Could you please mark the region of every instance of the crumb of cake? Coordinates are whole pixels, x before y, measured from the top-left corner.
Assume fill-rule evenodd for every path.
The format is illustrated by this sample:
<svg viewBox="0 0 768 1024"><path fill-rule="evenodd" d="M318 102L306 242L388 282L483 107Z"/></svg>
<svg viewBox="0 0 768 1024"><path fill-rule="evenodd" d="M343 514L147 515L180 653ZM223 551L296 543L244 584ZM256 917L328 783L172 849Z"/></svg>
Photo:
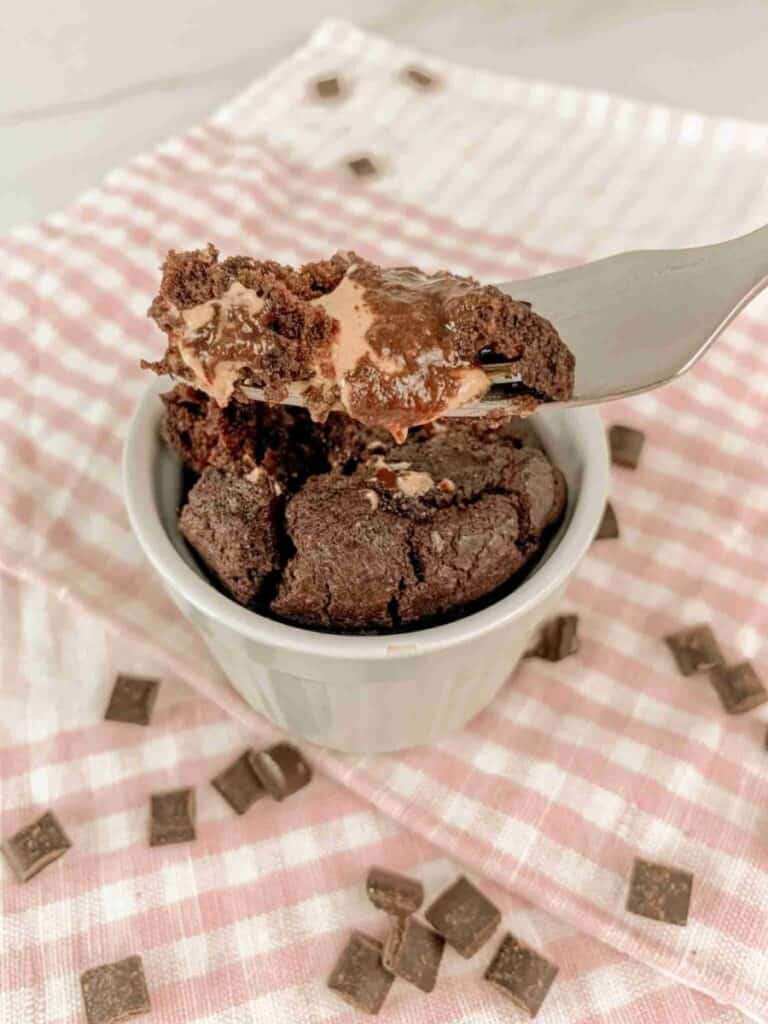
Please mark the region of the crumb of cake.
<svg viewBox="0 0 768 1024"><path fill-rule="evenodd" d="M323 425L313 423L306 411L253 404L233 422L229 408L220 411L213 400L198 392L194 404L185 385L165 397L165 437L181 452L196 480L186 496L179 518L182 534L220 587L239 603L298 625L347 632L389 631L458 614L504 588L540 552L548 531L562 516L566 496L564 479L540 448L530 427L513 422L491 428L482 421L457 421L414 429L404 446L336 413ZM224 425L224 439L213 445L208 436L213 424Z"/></svg>
<svg viewBox="0 0 768 1024"><path fill-rule="evenodd" d="M234 400L247 401L249 387L261 389L268 400L277 402L293 394L303 400L315 420L323 421L332 410L341 411L372 429L384 429L402 443L410 428L428 423L482 396L491 383L485 367L495 359L514 363L519 384L516 411L527 414L543 402L569 399L573 391L574 359L552 325L525 304L471 278L444 272L429 275L413 267L381 268L349 251L296 269L273 262L237 257L220 261L216 248L209 246L202 250L169 254L164 265L160 289L148 312L167 336L167 349L161 360L143 365L160 373L169 374L204 391L223 409Z"/></svg>

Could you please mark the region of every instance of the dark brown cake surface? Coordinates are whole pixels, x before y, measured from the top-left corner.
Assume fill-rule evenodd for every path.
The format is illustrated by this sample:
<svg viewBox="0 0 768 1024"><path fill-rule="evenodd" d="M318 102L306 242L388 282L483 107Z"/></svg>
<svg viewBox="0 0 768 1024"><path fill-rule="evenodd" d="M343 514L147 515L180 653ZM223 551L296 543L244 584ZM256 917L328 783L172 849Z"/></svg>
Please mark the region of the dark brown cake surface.
<svg viewBox="0 0 768 1024"><path fill-rule="evenodd" d="M242 412L235 401L223 411L204 395L181 385L165 397L164 435L197 476L180 514L181 531L216 582L238 602L295 624L343 632L391 631L459 614L503 588L540 550L548 530L560 519L565 503L565 480L538 445L532 430L519 420L493 427L481 421L452 420L415 429L405 445L336 413L323 425L313 423L305 410L249 404Z"/></svg>
<svg viewBox="0 0 768 1024"><path fill-rule="evenodd" d="M267 580L280 566L276 487L263 468L257 467L245 478L211 467L205 469L190 491L179 518L181 532L222 586L239 602L248 605L258 598Z"/></svg>
<svg viewBox="0 0 768 1024"><path fill-rule="evenodd" d="M520 411L529 412L537 403L570 398L573 389L574 359L552 325L523 302L512 299L493 286L445 272L428 275L413 267L381 268L349 252L296 269L240 256L220 261L217 250L212 245L203 250L168 253L159 290L149 312L167 336L167 354L158 362L144 365L195 385L225 408L233 397L245 398L247 387L261 388L268 399L283 399L291 392L299 394L316 419L323 420L331 409L341 410L368 426L385 428L402 442L409 428L432 421L483 394L490 384L483 364L501 359L514 363L520 390Z"/></svg>

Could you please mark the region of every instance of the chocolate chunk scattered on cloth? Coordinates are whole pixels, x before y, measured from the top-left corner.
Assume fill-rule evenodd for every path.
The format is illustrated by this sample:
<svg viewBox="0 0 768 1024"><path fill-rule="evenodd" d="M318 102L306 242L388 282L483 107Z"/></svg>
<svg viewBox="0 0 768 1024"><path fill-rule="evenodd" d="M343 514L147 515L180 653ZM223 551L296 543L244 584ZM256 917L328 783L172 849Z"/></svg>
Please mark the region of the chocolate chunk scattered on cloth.
<svg viewBox="0 0 768 1024"><path fill-rule="evenodd" d="M536 657L553 662L557 662L578 652L578 615L564 615L555 618L544 624L536 644L526 653L526 657Z"/></svg>
<svg viewBox="0 0 768 1024"><path fill-rule="evenodd" d="M47 811L36 821L20 830L2 843L2 851L19 881L27 881L63 855L72 845L59 822L51 811Z"/></svg>
<svg viewBox="0 0 768 1024"><path fill-rule="evenodd" d="M252 768L250 755L254 752L247 750L225 769L211 780L211 784L221 795L237 814L243 815L257 799L265 795L265 790Z"/></svg>
<svg viewBox="0 0 768 1024"><path fill-rule="evenodd" d="M328 987L354 1008L362 1012L373 1015L379 1012L395 978L382 964L382 944L359 931L354 931L335 966L328 982Z"/></svg>
<svg viewBox="0 0 768 1024"><path fill-rule="evenodd" d="M664 638L675 659L680 672L686 676L709 670L725 662L711 627L701 624L681 630Z"/></svg>
<svg viewBox="0 0 768 1024"><path fill-rule="evenodd" d="M372 159L366 156L362 156L348 161L347 165L352 172L358 177L368 177L373 176L377 173L378 169Z"/></svg>
<svg viewBox="0 0 768 1024"><path fill-rule="evenodd" d="M732 666L717 665L709 672L709 677L726 711L732 714L744 713L758 706L768 700L768 692L751 663L746 661Z"/></svg>
<svg viewBox="0 0 768 1024"><path fill-rule="evenodd" d="M502 941L484 976L499 991L532 1017L536 1016L558 972L556 966L512 935L508 933Z"/></svg>
<svg viewBox="0 0 768 1024"><path fill-rule="evenodd" d="M397 918L393 923L384 945L383 954L383 966L395 975L409 982L425 992L431 992L435 985L445 944L444 938L411 916Z"/></svg>
<svg viewBox="0 0 768 1024"><path fill-rule="evenodd" d="M613 425L609 431L609 446L613 463L624 467L633 469L637 468L645 440L644 433L631 427L620 425Z"/></svg>
<svg viewBox="0 0 768 1024"><path fill-rule="evenodd" d="M156 679L120 673L116 678L105 716L106 720L147 726L150 721L153 708L159 692L160 682Z"/></svg>
<svg viewBox="0 0 768 1024"><path fill-rule="evenodd" d="M331 99L339 97L342 92L342 80L337 76L329 76L314 80L314 91L321 99Z"/></svg>
<svg viewBox="0 0 768 1024"><path fill-rule="evenodd" d="M402 75L405 81L414 86L426 91L433 89L440 85L440 79L434 75L417 66L412 65L403 69Z"/></svg>
<svg viewBox="0 0 768 1024"><path fill-rule="evenodd" d="M99 966L85 971L80 979L83 1002L86 1014L87 1024L115 1024L149 1012L151 1008L141 957L137 955L132 955L120 961Z"/></svg>
<svg viewBox="0 0 768 1024"><path fill-rule="evenodd" d="M401 915L408 915L418 910L424 900L424 890L421 882L398 873L373 865L369 871L366 882L366 890L369 898L376 907L390 914Z"/></svg>
<svg viewBox="0 0 768 1024"><path fill-rule="evenodd" d="M658 921L683 926L687 924L693 881L693 875L686 871L647 861L637 858L634 863L626 906L629 912Z"/></svg>
<svg viewBox="0 0 768 1024"><path fill-rule="evenodd" d="M276 800L281 801L305 786L312 780L312 770L299 750L288 743L281 743L258 753L251 751L248 755L250 765L258 780L267 792Z"/></svg>
<svg viewBox="0 0 768 1024"><path fill-rule="evenodd" d="M150 846L167 845L190 841L196 839L195 822L195 792L190 787L150 795L150 823L149 840Z"/></svg>
<svg viewBox="0 0 768 1024"><path fill-rule="evenodd" d="M425 916L434 929L463 957L470 958L488 941L500 923L501 915L497 907L464 876L460 876L450 887L443 892L427 910Z"/></svg>
<svg viewBox="0 0 768 1024"><path fill-rule="evenodd" d="M596 540L605 539L613 539L618 538L620 534L618 522L614 508L610 502L607 502L605 508L602 518L595 537Z"/></svg>

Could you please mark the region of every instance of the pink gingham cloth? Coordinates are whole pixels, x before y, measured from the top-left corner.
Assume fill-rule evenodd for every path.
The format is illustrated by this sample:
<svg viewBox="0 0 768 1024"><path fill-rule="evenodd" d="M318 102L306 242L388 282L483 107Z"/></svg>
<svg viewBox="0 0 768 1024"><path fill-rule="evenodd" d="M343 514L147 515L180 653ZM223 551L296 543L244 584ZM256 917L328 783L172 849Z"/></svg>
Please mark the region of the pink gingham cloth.
<svg viewBox="0 0 768 1024"><path fill-rule="evenodd" d="M547 1024L768 1021L768 762L765 707L740 718L726 716L705 679L679 677L660 638L679 625L710 622L731 661L747 657L768 677L768 474L765 463L768 393L768 302L757 300L694 371L674 386L607 409L606 419L638 426L648 435L640 469L615 473L613 493L622 539L594 545L566 598L581 618L581 653L557 665L526 661L493 704L460 734L430 748L366 759L310 750L318 775L311 788L281 805L263 802L239 819L207 782L247 745L269 742L273 729L243 705L165 596L130 535L120 492L119 455L129 415L144 385L137 361L162 346L145 313L165 250L215 242L222 250L297 262L349 247L382 262L448 268L494 282L530 276L624 248L697 244L731 236L768 221L768 129L450 65L330 21L303 48L198 129L117 171L67 210L0 240L0 623L0 830L5 836L52 806L74 842L71 852L24 886L0 863L0 1022L81 1022L78 975L90 966L141 953L157 1019L164 1022L353 1021L356 1017L323 983L350 927L381 935L382 924L363 895L363 873L375 861L419 875L434 894L460 870L470 873L504 909L504 926L555 960L561 971L538 1019ZM432 997L398 982L384 1007L381 1022L486 1024L516 1018L514 1009L479 979L494 945L467 962L449 953ZM625 913L628 873L637 854L690 870L696 876L689 925L678 929ZM199 838L191 845L150 850L145 841L148 793L179 784L197 786ZM153 671L164 679L152 724L146 730L102 721L115 671ZM313 99L307 83L328 72L344 75L349 92L336 103ZM413 62L439 76L440 88L419 90L400 75ZM382 168L381 176L358 182L344 162L364 153Z"/></svg>

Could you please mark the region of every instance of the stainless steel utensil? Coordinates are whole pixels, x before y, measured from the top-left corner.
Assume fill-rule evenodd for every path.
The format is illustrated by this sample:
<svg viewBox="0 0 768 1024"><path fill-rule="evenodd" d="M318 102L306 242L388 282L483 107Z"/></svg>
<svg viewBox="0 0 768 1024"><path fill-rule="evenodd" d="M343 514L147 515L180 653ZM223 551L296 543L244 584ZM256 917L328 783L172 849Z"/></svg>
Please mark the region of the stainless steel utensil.
<svg viewBox="0 0 768 1024"><path fill-rule="evenodd" d="M551 321L576 358L575 394L570 401L556 404L566 406L594 404L623 398L662 386L692 368L732 320L768 283L768 225L747 235L715 245L677 250L644 250L628 252L570 269L498 286L506 293L531 303L534 310ZM515 374L514 363L500 363L484 367L494 383L480 400L447 413L454 416L481 416L514 402ZM287 401L301 405L301 399L291 397ZM249 389L254 398L260 392Z"/></svg>

